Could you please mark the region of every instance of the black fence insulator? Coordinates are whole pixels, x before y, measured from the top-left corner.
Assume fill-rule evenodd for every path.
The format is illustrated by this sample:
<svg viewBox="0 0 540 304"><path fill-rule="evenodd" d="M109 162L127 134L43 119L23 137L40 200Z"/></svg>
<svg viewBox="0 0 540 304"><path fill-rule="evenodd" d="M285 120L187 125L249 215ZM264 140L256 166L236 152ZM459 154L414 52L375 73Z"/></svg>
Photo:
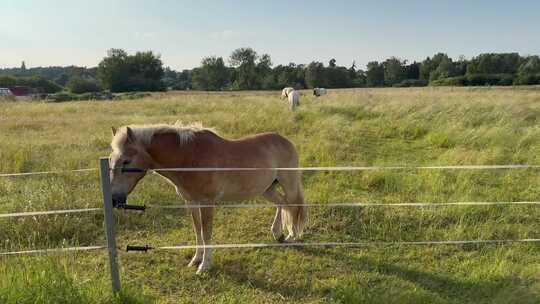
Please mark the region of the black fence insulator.
<svg viewBox="0 0 540 304"><path fill-rule="evenodd" d="M135 168L121 168L121 172L124 173L142 173L146 171L145 169Z"/></svg>
<svg viewBox="0 0 540 304"><path fill-rule="evenodd" d="M132 251L139 251L146 252L150 250L154 249L154 248L148 245L141 246L135 245L127 245L126 250L127 252Z"/></svg>
<svg viewBox="0 0 540 304"><path fill-rule="evenodd" d="M120 205L114 206L118 209L132 210L139 211L143 211L143 213L146 209L146 206L142 205L135 205L124 204Z"/></svg>

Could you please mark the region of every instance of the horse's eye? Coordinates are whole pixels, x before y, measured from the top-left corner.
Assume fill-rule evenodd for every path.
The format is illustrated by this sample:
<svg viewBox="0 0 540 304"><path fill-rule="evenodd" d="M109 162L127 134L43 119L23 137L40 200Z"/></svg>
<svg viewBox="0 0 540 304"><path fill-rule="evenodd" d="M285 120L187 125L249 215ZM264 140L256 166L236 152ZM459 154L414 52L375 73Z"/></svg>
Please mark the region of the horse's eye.
<svg viewBox="0 0 540 304"><path fill-rule="evenodd" d="M122 163L123 166L126 166L130 164L132 162L129 160L124 160Z"/></svg>

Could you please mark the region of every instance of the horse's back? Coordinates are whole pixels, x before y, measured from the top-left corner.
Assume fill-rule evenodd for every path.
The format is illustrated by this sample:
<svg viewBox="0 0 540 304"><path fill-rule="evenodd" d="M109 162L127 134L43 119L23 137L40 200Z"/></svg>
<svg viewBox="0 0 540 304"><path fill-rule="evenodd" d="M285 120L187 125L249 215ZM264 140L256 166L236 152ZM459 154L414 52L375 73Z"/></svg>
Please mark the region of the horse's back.
<svg viewBox="0 0 540 304"><path fill-rule="evenodd" d="M271 162L273 166L298 166L298 155L294 144L286 138L275 132L269 132L267 133L261 133L231 141L234 145L242 149L242 147L253 156L258 160Z"/></svg>

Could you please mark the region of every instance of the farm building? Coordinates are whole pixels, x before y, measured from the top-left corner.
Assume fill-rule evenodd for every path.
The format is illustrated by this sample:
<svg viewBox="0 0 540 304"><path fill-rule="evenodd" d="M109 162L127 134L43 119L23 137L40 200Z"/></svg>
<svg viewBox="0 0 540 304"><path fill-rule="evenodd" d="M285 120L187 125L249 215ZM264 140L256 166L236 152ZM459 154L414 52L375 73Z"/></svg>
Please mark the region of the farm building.
<svg viewBox="0 0 540 304"><path fill-rule="evenodd" d="M4 88L0 88L0 96L13 96L17 99L21 100L22 99L28 99L37 97L39 93L41 90L40 89L32 88L25 86L12 86L14 87Z"/></svg>
<svg viewBox="0 0 540 304"><path fill-rule="evenodd" d="M9 88L0 88L0 97L9 96L13 96L13 94Z"/></svg>
<svg viewBox="0 0 540 304"><path fill-rule="evenodd" d="M9 88L9 89L14 96L19 97L23 97L30 96L31 92L31 90L29 87L23 86L16 86Z"/></svg>

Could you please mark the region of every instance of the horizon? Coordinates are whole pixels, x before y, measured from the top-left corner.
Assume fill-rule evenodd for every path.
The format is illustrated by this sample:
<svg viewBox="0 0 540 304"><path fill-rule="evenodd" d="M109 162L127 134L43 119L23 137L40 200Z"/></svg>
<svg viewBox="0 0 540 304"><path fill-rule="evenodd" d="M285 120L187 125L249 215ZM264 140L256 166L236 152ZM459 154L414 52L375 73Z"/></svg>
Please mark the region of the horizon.
<svg viewBox="0 0 540 304"><path fill-rule="evenodd" d="M330 3L319 1L288 3L284 1L245 3L234 1L217 3L161 1L159 6L136 1L117 0L111 3L101 0L90 3L61 0L53 7L45 1L9 0L0 13L4 24L17 24L11 27L0 27L0 39L4 42L3 53L0 59L0 68L17 68L24 60L27 67L68 66L95 67L111 48L121 48L130 53L150 50L160 55L164 65L176 70L191 69L198 66L203 58L209 56L223 57L228 65L228 57L235 48L251 47L259 54L269 54L275 66L292 62L303 65L315 60L326 64L334 57L338 65L349 66L354 62L362 70L369 61L382 61L392 56L410 61L421 61L439 52L445 53L454 59L463 56L469 59L482 53L501 53L516 52L523 56L540 53L540 38L534 31L540 24L535 12L540 8L540 4L527 0L518 5L495 1L429 3L425 0L394 4L389 1L375 3L370 1Z"/></svg>

